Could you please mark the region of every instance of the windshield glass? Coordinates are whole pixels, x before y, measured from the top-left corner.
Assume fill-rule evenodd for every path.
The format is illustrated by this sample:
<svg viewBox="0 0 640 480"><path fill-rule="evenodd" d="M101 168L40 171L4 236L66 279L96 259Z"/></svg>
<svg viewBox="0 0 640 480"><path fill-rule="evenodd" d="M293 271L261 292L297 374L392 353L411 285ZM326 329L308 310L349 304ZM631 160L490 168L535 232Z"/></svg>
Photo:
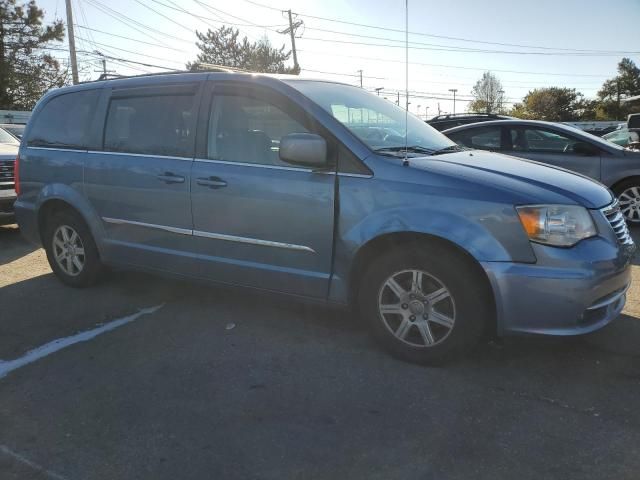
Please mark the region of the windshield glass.
<svg viewBox="0 0 640 480"><path fill-rule="evenodd" d="M19 141L12 135L2 128L0 128L0 143L5 144L19 144Z"/></svg>
<svg viewBox="0 0 640 480"><path fill-rule="evenodd" d="M330 113L369 147L373 150L390 149L404 149L405 145L422 150L438 151L456 144L412 114L408 114L408 135L405 143L405 110L388 100L370 93L358 87L334 83L318 81L295 80L288 83Z"/></svg>

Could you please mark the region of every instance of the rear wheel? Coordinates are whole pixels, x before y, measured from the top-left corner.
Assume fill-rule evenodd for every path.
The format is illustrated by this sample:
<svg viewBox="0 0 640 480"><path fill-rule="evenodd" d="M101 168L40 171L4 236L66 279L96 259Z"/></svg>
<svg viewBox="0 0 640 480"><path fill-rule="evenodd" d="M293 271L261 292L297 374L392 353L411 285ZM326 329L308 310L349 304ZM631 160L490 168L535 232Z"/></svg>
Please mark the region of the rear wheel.
<svg viewBox="0 0 640 480"><path fill-rule="evenodd" d="M79 215L70 211L62 211L56 213L46 222L44 234L44 244L49 264L54 272L63 283L76 287L84 287L89 286L96 282L102 270L102 266L96 246L88 227Z"/></svg>
<svg viewBox="0 0 640 480"><path fill-rule="evenodd" d="M622 182L614 188L614 193L618 199L621 211L627 221L631 225L640 225L640 179L630 179Z"/></svg>
<svg viewBox="0 0 640 480"><path fill-rule="evenodd" d="M416 363L434 364L442 362L463 351L477 341L491 317L492 308L485 280L478 275L468 259L452 249L436 245L416 245L386 254L376 259L363 276L359 297L360 312L369 324L374 337L389 351L397 357Z"/></svg>

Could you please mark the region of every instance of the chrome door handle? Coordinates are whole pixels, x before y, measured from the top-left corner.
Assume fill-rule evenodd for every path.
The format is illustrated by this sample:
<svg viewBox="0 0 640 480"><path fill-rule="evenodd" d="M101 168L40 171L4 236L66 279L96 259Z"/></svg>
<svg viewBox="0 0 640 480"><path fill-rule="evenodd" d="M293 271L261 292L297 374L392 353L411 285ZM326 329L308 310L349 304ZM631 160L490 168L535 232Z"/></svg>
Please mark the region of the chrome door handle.
<svg viewBox="0 0 640 480"><path fill-rule="evenodd" d="M164 172L166 173L157 175L157 179L164 182L168 184L179 183L184 183L185 181L185 177L183 176L177 175L170 172Z"/></svg>
<svg viewBox="0 0 640 480"><path fill-rule="evenodd" d="M227 187L227 182L218 177L213 176L211 177L203 177L197 178L196 182L198 185L205 186L216 189L217 188Z"/></svg>

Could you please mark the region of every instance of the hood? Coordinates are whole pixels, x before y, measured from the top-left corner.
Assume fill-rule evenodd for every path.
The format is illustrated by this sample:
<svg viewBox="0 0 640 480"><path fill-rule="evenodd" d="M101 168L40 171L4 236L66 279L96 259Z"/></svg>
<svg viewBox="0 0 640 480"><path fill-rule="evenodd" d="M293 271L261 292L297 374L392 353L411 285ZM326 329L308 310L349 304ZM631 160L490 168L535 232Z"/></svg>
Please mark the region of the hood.
<svg viewBox="0 0 640 480"><path fill-rule="evenodd" d="M17 156L19 148L19 144L10 144L0 143L0 157L3 159L12 158L13 160Z"/></svg>
<svg viewBox="0 0 640 480"><path fill-rule="evenodd" d="M477 183L482 183L488 187L511 192L519 203L578 204L591 209L604 207L614 201L611 192L603 185L585 176L560 168L551 166L537 162L494 153L474 150L434 156L410 159L410 165L415 168L445 174Z"/></svg>

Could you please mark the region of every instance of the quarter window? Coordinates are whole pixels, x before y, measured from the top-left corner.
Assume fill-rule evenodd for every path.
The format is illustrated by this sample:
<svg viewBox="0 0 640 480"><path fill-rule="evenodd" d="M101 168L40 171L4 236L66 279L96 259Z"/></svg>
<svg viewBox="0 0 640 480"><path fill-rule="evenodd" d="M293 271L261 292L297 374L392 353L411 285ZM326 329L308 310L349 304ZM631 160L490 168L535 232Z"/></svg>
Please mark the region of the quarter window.
<svg viewBox="0 0 640 480"><path fill-rule="evenodd" d="M292 166L279 160L279 149L280 139L287 134L296 133L309 133L308 129L277 106L257 98L237 95L219 95L214 100L209 121L208 148L208 158L213 159L256 164Z"/></svg>
<svg viewBox="0 0 640 480"><path fill-rule="evenodd" d="M75 149L86 149L88 144L88 131L93 119L100 90L84 90L57 96L48 101L38 113L30 130L27 140L27 146L53 147Z"/></svg>
<svg viewBox="0 0 640 480"><path fill-rule="evenodd" d="M189 94L182 95L153 95L133 97L113 98L110 102L104 136L104 149L108 151L156 155L189 157L193 156L194 139L194 96Z"/></svg>

